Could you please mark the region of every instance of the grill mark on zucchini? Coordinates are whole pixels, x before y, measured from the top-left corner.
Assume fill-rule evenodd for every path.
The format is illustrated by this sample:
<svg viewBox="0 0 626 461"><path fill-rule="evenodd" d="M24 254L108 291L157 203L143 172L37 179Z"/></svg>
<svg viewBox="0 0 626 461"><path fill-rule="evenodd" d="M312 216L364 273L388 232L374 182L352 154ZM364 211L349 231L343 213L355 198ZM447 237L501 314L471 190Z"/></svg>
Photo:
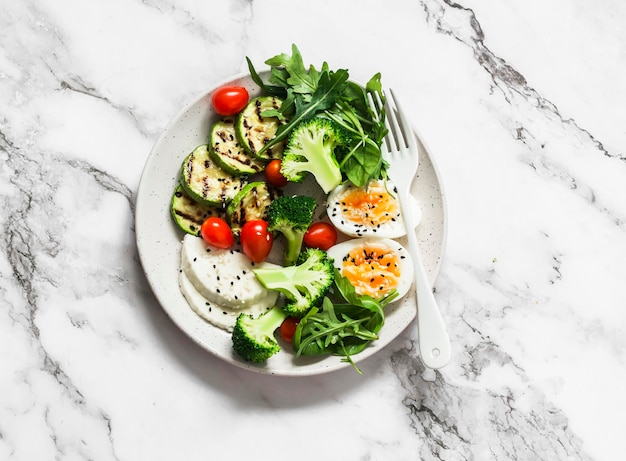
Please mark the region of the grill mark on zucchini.
<svg viewBox="0 0 626 461"><path fill-rule="evenodd" d="M261 101L262 100L259 99L255 100L256 112L258 118L262 120L263 118L261 115L262 110L261 108L262 106Z"/></svg>
<svg viewBox="0 0 626 461"><path fill-rule="evenodd" d="M249 154L237 138L236 134L235 121L230 118L225 118L217 122L212 126L209 137L209 142L211 146L210 155L211 159L223 170L235 176L248 175L260 172L264 169L265 163Z"/></svg>
<svg viewBox="0 0 626 461"><path fill-rule="evenodd" d="M195 201L185 193L181 185L179 183L175 188L171 201L170 209L175 222L181 230L187 233L198 236L200 235L200 229L202 224L208 217L213 216L224 219L226 216L225 210L221 208L209 208Z"/></svg>
<svg viewBox="0 0 626 461"><path fill-rule="evenodd" d="M247 146L248 150L254 155L256 155L256 148L253 143L249 143ZM246 133L248 132L251 127L249 123L247 118L244 118L243 121L243 126L245 129Z"/></svg>
<svg viewBox="0 0 626 461"><path fill-rule="evenodd" d="M201 145L196 148L187 158L183 163L181 178L182 178L181 184L187 194L194 200L208 207L225 207L247 182L245 177L235 177L225 172L209 159L208 145Z"/></svg>
<svg viewBox="0 0 626 461"><path fill-rule="evenodd" d="M280 108L282 101L278 98L271 96L262 96L251 100L248 104L238 116L237 125L237 136L244 149L252 155L265 161L267 161L277 158L281 158L285 146L284 142L279 143L259 156L258 151L272 139L278 127L283 123L276 117L262 117L262 113L267 110Z"/></svg>
<svg viewBox="0 0 626 461"><path fill-rule="evenodd" d="M248 221L256 219L266 219L267 209L273 200L283 193L279 190L262 181L247 184L235 197L229 205L227 211L228 220L234 235L238 236L244 224Z"/></svg>

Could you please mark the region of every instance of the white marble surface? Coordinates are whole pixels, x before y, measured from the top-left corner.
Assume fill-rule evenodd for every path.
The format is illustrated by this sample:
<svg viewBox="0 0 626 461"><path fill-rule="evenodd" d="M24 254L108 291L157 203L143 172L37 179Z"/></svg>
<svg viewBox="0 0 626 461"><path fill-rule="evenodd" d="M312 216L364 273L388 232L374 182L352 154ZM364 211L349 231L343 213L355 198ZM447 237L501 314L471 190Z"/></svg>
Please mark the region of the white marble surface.
<svg viewBox="0 0 626 461"><path fill-rule="evenodd" d="M0 1L0 226L0 460L145 460L269 459L432 460L614 460L623 458L626 367L626 116L626 5L616 1L542 1L424 0L294 2L154 0L102 2ZM363 377L349 369L304 379L266 376L232 367L196 346L170 321L151 294L137 256L133 223L135 196L143 165L157 136L176 112L205 88L245 68L245 55L257 62L289 49L296 42L307 62L347 68L360 81L381 70L384 83L398 90L433 152L443 178L449 214L449 241L435 290L453 341L453 361L439 372L424 369L415 350L416 329L410 328L380 353L362 362Z"/></svg>

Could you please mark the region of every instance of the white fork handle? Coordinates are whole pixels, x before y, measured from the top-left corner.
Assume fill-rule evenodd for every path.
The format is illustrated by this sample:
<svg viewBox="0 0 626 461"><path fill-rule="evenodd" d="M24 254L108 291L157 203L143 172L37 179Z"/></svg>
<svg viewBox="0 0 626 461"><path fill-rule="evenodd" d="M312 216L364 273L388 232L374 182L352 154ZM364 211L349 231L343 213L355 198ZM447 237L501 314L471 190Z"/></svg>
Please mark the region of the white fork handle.
<svg viewBox="0 0 626 461"><path fill-rule="evenodd" d="M408 210L402 210L407 230L408 248L414 263L415 281L415 286L417 294L417 313L418 339L421 359L425 366L432 369L438 369L444 366L449 362L451 355L451 347L448 334L425 271L415 232L414 218L410 211L408 194L404 194L400 198L401 207Z"/></svg>

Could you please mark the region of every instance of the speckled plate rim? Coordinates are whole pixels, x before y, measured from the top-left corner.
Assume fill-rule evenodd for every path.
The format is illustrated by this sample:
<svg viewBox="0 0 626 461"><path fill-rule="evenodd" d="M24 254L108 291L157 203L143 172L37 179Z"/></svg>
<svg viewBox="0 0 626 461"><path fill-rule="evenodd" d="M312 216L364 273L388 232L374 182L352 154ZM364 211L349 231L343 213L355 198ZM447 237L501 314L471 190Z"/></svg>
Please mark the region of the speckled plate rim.
<svg viewBox="0 0 626 461"><path fill-rule="evenodd" d="M283 350L261 365L251 364L243 361L233 353L229 334L209 324L194 313L183 298L178 288L179 250L183 234L175 225L170 214L170 198L178 177L182 160L198 145L206 143L211 122L217 118L210 105L212 92L223 85L234 84L245 86L253 97L260 94L260 90L246 72L223 80L205 91L177 113L160 134L147 157L141 176L136 197L135 224L136 240L140 261L151 289L159 303L173 322L191 339L210 353L235 366L260 373L283 376L310 376L350 367L348 363L335 356L315 357L296 357L289 350L290 345L283 345ZM440 174L421 136L415 130L420 152L420 165L412 190L422 210L422 219L416 231L429 281L433 284L439 272L447 238L447 206ZM411 293L386 308L386 322L377 341L353 359L357 364L380 350L391 342L412 323L416 316L415 295ZM258 72L263 78L267 78L268 70Z"/></svg>

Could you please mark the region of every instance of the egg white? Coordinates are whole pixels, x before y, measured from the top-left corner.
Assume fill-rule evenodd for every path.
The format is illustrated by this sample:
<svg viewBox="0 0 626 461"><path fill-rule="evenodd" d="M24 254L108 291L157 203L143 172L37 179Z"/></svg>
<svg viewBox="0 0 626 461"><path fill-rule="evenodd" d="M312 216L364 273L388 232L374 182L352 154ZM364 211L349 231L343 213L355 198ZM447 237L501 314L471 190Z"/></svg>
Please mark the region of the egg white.
<svg viewBox="0 0 626 461"><path fill-rule="evenodd" d="M384 245L396 254L400 265L400 275L398 279L398 284L396 288L398 295L394 302L400 299L407 294L413 283L414 279L414 267L409 251L401 244L393 239L365 237L363 238L351 239L335 245L327 250L327 253L333 260L334 267L338 269L342 274L343 264L343 259L356 247L370 243L374 243L378 245Z"/></svg>
<svg viewBox="0 0 626 461"><path fill-rule="evenodd" d="M372 221L366 225L352 221L343 211L347 209L342 203L342 199L348 192L358 188L350 183L344 183L332 190L329 195L326 204L327 214L330 220L337 230L348 236L355 237L374 236L380 238L398 238L406 235L406 231L399 204L397 204L397 214L392 219L385 222L380 222ZM410 211L414 217L417 225L421 219L421 211L415 199L411 196ZM392 181L387 179L387 190L393 194L397 191L395 186ZM369 185L378 186L384 186L382 181L372 181Z"/></svg>

